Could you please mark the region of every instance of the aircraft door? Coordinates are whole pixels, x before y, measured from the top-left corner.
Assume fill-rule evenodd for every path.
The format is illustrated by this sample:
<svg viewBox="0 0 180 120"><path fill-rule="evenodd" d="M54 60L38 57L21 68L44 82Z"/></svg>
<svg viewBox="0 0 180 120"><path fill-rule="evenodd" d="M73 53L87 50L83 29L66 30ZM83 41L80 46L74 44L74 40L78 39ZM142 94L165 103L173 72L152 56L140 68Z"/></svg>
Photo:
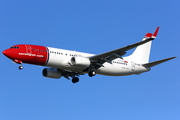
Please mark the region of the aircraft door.
<svg viewBox="0 0 180 120"><path fill-rule="evenodd" d="M131 62L131 67L132 71L135 71L135 63L133 62Z"/></svg>
<svg viewBox="0 0 180 120"><path fill-rule="evenodd" d="M31 46L29 45L25 45L26 47L26 53L31 54L32 53Z"/></svg>

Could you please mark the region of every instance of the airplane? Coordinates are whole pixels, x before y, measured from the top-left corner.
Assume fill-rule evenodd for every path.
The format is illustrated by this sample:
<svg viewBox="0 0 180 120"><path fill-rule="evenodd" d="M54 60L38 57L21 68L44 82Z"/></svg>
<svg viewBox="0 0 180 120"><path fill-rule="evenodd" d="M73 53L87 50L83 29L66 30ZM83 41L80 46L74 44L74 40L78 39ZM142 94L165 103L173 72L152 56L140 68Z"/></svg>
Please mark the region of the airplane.
<svg viewBox="0 0 180 120"><path fill-rule="evenodd" d="M76 83L79 82L79 76L82 75L87 74L91 77L97 74L111 76L119 76L132 75L136 74L138 75L144 72L150 71L152 67L177 57L172 57L152 62L149 62L150 51L152 42L156 37L158 33L160 27L157 27L154 33L147 33L141 41L127 46L97 55L93 54L86 53L55 48L36 45L23 44L15 45L3 51L3 54L14 62L20 64L19 69L23 69L22 63L24 63L42 66L48 66L42 70L42 76L50 78L55 78L57 79L62 77L62 76L68 79L72 78L72 83ZM127 51L134 48L136 48L132 54L123 58Z"/></svg>

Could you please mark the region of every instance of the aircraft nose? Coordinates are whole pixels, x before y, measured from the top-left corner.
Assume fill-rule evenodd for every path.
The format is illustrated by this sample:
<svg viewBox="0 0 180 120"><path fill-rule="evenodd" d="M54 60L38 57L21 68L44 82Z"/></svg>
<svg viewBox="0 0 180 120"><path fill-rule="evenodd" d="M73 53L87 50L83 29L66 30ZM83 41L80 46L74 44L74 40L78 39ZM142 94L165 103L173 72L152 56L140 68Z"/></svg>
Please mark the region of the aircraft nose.
<svg viewBox="0 0 180 120"><path fill-rule="evenodd" d="M12 51L9 49L7 49L2 52L2 53L9 58L13 57L12 56Z"/></svg>
<svg viewBox="0 0 180 120"><path fill-rule="evenodd" d="M7 50L5 50L2 52L5 56L7 54Z"/></svg>

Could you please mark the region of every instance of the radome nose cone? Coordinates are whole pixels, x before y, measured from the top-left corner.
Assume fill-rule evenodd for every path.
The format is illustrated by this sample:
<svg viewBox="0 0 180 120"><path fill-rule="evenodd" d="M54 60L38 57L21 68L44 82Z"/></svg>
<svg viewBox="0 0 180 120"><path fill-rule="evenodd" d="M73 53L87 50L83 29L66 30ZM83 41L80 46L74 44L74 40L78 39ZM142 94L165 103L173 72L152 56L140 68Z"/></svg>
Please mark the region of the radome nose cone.
<svg viewBox="0 0 180 120"><path fill-rule="evenodd" d="M5 49L2 53L3 53L5 56L7 52L6 51Z"/></svg>
<svg viewBox="0 0 180 120"><path fill-rule="evenodd" d="M11 50L7 49L2 52L6 57L11 57L12 55Z"/></svg>
<svg viewBox="0 0 180 120"><path fill-rule="evenodd" d="M11 59L14 59L15 57L12 50L11 49L7 49L2 52L6 57L7 57Z"/></svg>

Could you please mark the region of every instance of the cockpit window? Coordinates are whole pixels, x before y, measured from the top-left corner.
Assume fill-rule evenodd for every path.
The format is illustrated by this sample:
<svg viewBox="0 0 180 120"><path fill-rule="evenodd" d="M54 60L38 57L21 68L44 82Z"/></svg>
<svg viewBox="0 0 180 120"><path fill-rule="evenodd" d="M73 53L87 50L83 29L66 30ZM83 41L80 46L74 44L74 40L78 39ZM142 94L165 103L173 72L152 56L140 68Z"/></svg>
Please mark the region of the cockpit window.
<svg viewBox="0 0 180 120"><path fill-rule="evenodd" d="M17 49L21 48L16 46L14 47L9 47L12 49Z"/></svg>

